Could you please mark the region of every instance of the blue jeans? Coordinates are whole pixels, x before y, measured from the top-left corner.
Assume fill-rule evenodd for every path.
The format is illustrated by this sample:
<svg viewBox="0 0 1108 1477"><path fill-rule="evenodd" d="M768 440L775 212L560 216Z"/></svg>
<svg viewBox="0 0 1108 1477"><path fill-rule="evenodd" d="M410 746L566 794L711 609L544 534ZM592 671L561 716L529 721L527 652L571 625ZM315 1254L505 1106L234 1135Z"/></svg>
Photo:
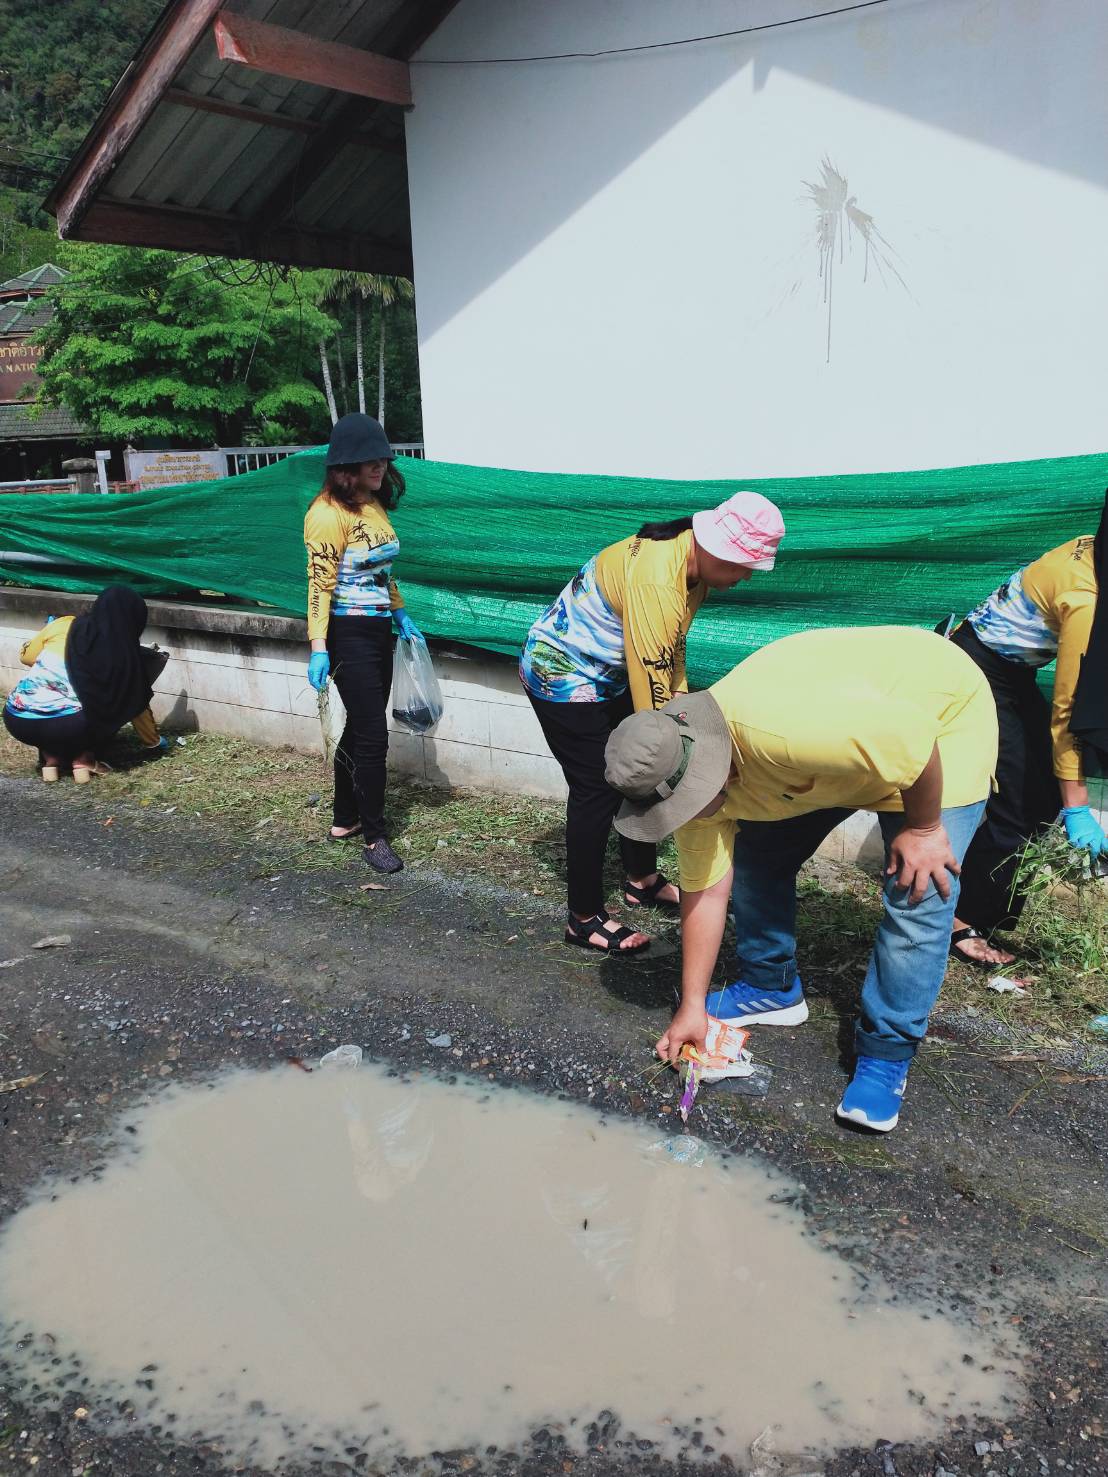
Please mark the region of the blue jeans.
<svg viewBox="0 0 1108 1477"><path fill-rule="evenodd" d="M883 912L862 989L860 1017L854 1030L858 1053L889 1060L911 1059L926 1033L928 1018L944 978L959 889L958 879L949 873L950 897L944 902L932 882L920 903L912 905L894 877L884 879ZM740 822L735 844L733 901L740 980L757 987L789 990L796 975L796 874L832 830L854 812L848 809L826 809L774 822ZM984 815L985 799L975 804L942 810L941 818L956 858L960 863ZM903 813L882 813L878 817L886 850L904 825Z"/></svg>

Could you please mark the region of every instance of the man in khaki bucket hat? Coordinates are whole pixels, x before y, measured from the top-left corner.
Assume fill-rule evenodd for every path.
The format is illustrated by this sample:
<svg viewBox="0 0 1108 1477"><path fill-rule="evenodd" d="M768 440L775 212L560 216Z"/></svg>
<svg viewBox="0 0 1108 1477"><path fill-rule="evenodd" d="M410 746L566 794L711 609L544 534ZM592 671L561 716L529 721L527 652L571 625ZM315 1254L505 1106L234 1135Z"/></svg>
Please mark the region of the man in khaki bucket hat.
<svg viewBox="0 0 1108 1477"><path fill-rule="evenodd" d="M837 1109L840 1118L882 1132L896 1127L911 1058L922 1040L944 976L962 858L983 816L997 754L997 712L985 677L963 652L933 633L905 627L810 631L782 639L754 653L706 692L679 696L655 712L640 712L621 722L606 746L607 781L627 798L614 824L629 838L654 841L676 832L680 865L682 929L682 1002L656 1050L673 1062L686 1042L703 1047L708 1014L733 1024L802 1025L808 1013L796 960L796 875L830 831L858 808L877 811L886 850L884 909L861 993L855 1073ZM730 895L733 902L739 970L737 982L712 990Z"/></svg>

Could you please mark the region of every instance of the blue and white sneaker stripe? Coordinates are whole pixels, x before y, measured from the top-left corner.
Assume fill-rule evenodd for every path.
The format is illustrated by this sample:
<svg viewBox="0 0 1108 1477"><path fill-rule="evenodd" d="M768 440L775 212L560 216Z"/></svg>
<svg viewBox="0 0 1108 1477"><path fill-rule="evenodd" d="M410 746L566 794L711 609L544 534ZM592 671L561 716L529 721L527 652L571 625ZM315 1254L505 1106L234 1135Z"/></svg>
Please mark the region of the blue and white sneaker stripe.
<svg viewBox="0 0 1108 1477"><path fill-rule="evenodd" d="M879 1132L890 1132L897 1124L910 1064L909 1060L892 1061L861 1055L857 1059L854 1075L836 1111L838 1117Z"/></svg>
<svg viewBox="0 0 1108 1477"><path fill-rule="evenodd" d="M801 1024L808 1019L808 1009L804 996L800 977L796 976L792 988L786 991L768 990L739 981L709 994L705 1003L708 1013L727 1024L738 1026L760 1024L788 1026Z"/></svg>

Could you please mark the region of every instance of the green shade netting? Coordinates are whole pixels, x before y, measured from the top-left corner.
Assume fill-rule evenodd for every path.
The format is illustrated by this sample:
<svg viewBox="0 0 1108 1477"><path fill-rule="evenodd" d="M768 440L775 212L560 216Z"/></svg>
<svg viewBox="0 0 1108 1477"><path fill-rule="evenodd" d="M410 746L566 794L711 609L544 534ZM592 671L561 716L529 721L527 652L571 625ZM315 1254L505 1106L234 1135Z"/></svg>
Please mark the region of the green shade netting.
<svg viewBox="0 0 1108 1477"><path fill-rule="evenodd" d="M396 572L412 616L428 635L515 654L530 623L587 557L651 519L666 519L716 505L739 486L755 488L781 505L788 529L776 569L725 595L714 594L693 625L689 643L689 677L704 686L768 641L813 626L886 624L933 625L952 611L962 615L1012 571L1059 543L1096 530L1108 477L1108 454L925 471L827 477L697 482L524 472L404 459L400 464L409 487L393 517L402 545ZM302 519L324 476L321 448L244 476L131 495L33 495L0 497L0 577L21 584L89 592L121 579L148 595L187 595L210 590L303 617L306 606ZM28 566L9 557L11 551L52 560Z"/></svg>

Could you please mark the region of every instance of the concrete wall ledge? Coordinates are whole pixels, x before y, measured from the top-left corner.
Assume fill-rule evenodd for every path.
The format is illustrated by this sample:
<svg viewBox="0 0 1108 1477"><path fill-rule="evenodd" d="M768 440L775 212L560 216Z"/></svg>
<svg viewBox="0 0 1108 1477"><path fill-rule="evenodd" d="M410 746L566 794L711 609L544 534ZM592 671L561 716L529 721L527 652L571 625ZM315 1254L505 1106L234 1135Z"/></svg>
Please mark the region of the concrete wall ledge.
<svg viewBox="0 0 1108 1477"><path fill-rule="evenodd" d="M325 730L335 741L346 718L333 684L324 713L307 679L307 622L251 609L150 600L147 637L171 653L155 694L154 711L159 721L174 729L212 732L309 752L323 752ZM563 801L567 789L559 766L550 754L528 700L519 683L514 659L477 648L431 641L430 646L446 702L443 718L431 734L418 737L390 722L390 767L398 773L443 788L473 788ZM19 646L43 625L47 614L77 614L87 608L93 596L0 585L0 684L6 692L26 670L19 663ZM883 857L880 835L874 815L859 811L829 835L820 852L835 859L876 866Z"/></svg>
<svg viewBox="0 0 1108 1477"><path fill-rule="evenodd" d="M208 605L152 599L148 599L149 626L171 630L209 632L234 636L257 637L307 643L306 620L270 613L262 609L224 605ZM60 616L82 614L96 598L91 594L16 587L0 586L0 611L24 614L42 621L46 613Z"/></svg>

